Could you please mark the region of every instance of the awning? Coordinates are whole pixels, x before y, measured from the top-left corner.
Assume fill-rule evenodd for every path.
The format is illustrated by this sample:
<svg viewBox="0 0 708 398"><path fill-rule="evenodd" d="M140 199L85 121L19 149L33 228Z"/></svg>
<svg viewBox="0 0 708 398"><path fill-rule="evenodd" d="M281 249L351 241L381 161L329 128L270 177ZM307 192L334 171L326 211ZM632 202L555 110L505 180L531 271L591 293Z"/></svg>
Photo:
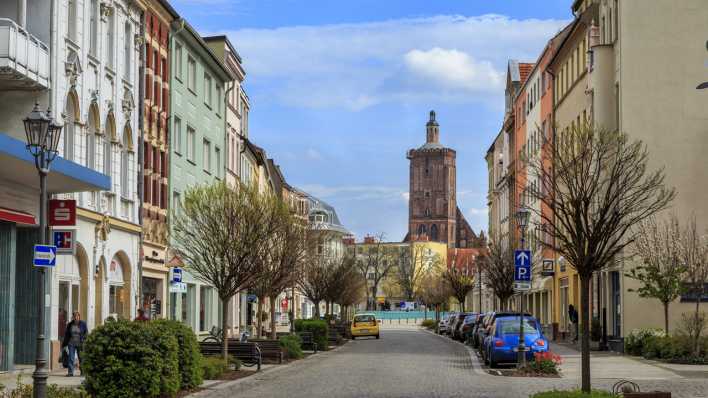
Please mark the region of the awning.
<svg viewBox="0 0 708 398"><path fill-rule="evenodd" d="M553 278L551 275L546 277L539 277L533 278L532 284L531 288L529 292L532 293L547 290L551 290L552 286L551 282Z"/></svg>
<svg viewBox="0 0 708 398"><path fill-rule="evenodd" d="M50 171L47 180L48 193L52 194L107 190L111 190L111 177L57 156L51 164ZM0 133L0 179L21 185L39 188L39 177L35 167L34 158L28 151L24 142L6 134Z"/></svg>
<svg viewBox="0 0 708 398"><path fill-rule="evenodd" d="M34 215L22 211L5 208L0 207L0 220L12 222L18 224L36 225L37 223Z"/></svg>

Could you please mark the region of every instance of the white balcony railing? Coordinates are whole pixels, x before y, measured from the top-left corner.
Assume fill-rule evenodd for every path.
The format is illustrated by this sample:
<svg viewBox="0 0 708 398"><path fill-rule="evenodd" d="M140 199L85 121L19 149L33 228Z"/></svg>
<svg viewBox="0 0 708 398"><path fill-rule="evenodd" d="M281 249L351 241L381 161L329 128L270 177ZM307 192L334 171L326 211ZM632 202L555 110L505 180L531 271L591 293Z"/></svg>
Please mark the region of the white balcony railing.
<svg viewBox="0 0 708 398"><path fill-rule="evenodd" d="M8 85L26 89L49 88L49 64L50 60L48 46L11 20L6 18L0 18L0 79L4 86Z"/></svg>

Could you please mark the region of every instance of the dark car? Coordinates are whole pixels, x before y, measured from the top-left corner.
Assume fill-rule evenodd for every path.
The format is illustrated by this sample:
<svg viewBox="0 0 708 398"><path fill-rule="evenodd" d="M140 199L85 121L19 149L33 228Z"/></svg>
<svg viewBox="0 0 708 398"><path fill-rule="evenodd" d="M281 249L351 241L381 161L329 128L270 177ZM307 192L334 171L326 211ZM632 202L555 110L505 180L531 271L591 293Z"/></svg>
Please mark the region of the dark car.
<svg viewBox="0 0 708 398"><path fill-rule="evenodd" d="M467 315L461 324L461 326L459 329L459 339L464 342L467 343L470 341L472 329L476 323L479 316L476 312L471 314Z"/></svg>
<svg viewBox="0 0 708 398"><path fill-rule="evenodd" d="M490 332L484 341L484 361L493 367L501 363L516 363L518 359L518 353L516 349L518 346L520 338L520 317L517 315L513 316L501 316L496 318L490 326ZM548 341L544 336L538 321L533 316L523 316L524 343L528 350L526 353L527 360L530 361L536 353L548 351Z"/></svg>
<svg viewBox="0 0 708 398"><path fill-rule="evenodd" d="M462 312L457 314L457 315L452 321L449 331L449 336L454 339L457 339L459 328L464 320L468 313Z"/></svg>
<svg viewBox="0 0 708 398"><path fill-rule="evenodd" d="M453 325L459 314L460 313L455 312L451 312L449 316L446 321L446 325L445 332L446 334L451 335Z"/></svg>

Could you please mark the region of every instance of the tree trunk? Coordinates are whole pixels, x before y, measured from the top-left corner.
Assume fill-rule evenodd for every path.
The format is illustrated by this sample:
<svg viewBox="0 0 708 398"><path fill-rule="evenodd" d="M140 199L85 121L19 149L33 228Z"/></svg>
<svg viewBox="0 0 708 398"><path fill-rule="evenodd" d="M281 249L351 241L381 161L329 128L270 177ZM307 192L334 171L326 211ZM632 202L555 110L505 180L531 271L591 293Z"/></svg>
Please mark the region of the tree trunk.
<svg viewBox="0 0 708 398"><path fill-rule="evenodd" d="M320 302L319 300L315 301L313 299L313 303L315 307L315 311L314 316L315 319L319 319L320 317L320 308L319 306Z"/></svg>
<svg viewBox="0 0 708 398"><path fill-rule="evenodd" d="M220 298L222 302L222 322L221 328L222 326L222 355L224 360L228 360L228 339L226 335L226 330L228 322L228 304L227 306L228 299Z"/></svg>
<svg viewBox="0 0 708 398"><path fill-rule="evenodd" d="M695 336L693 340L693 346L694 356L699 357L700 353L700 339L701 331L695 326ZM699 290L696 295L696 302L695 315L694 322L696 322L696 326L698 326L698 321L700 314L700 309L699 305L700 305L701 292Z"/></svg>
<svg viewBox="0 0 708 398"><path fill-rule="evenodd" d="M275 312L276 307L275 305L277 298L277 296L272 296L269 298L270 302L270 328L271 326L270 338L274 340L276 339L276 314L275 316L276 310Z"/></svg>
<svg viewBox="0 0 708 398"><path fill-rule="evenodd" d="M461 312L465 312L465 300L464 298L460 299L460 297L457 298L458 300Z"/></svg>
<svg viewBox="0 0 708 398"><path fill-rule="evenodd" d="M257 329L256 334L256 338L260 338L261 337L262 327L262 312L263 302L264 298L258 298L256 324Z"/></svg>
<svg viewBox="0 0 708 398"><path fill-rule="evenodd" d="M665 302L664 304L663 302L664 316L664 320L665 332L668 336L669 332L669 302Z"/></svg>
<svg viewBox="0 0 708 398"><path fill-rule="evenodd" d="M581 388L583 392L590 393L591 389L590 358L590 337L589 333L590 329L589 325L590 315L590 276L585 276L581 275L581 312L580 316L581 338Z"/></svg>

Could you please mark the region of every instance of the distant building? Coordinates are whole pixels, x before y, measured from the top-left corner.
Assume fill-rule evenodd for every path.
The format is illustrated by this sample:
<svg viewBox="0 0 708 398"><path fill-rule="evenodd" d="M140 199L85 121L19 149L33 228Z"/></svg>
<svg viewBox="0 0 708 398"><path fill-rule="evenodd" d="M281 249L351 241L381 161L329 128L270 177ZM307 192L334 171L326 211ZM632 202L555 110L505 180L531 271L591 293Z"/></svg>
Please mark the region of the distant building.
<svg viewBox="0 0 708 398"><path fill-rule="evenodd" d="M427 237L430 241L445 243L451 248L458 247L476 247L485 245L485 239L483 235L477 236L467 222L456 203L456 150L442 146L439 141L439 125L434 111L430 111L430 120L426 123L426 143L419 148L408 150L407 157L410 161L409 200L409 229L405 241L413 240L417 237Z"/></svg>

